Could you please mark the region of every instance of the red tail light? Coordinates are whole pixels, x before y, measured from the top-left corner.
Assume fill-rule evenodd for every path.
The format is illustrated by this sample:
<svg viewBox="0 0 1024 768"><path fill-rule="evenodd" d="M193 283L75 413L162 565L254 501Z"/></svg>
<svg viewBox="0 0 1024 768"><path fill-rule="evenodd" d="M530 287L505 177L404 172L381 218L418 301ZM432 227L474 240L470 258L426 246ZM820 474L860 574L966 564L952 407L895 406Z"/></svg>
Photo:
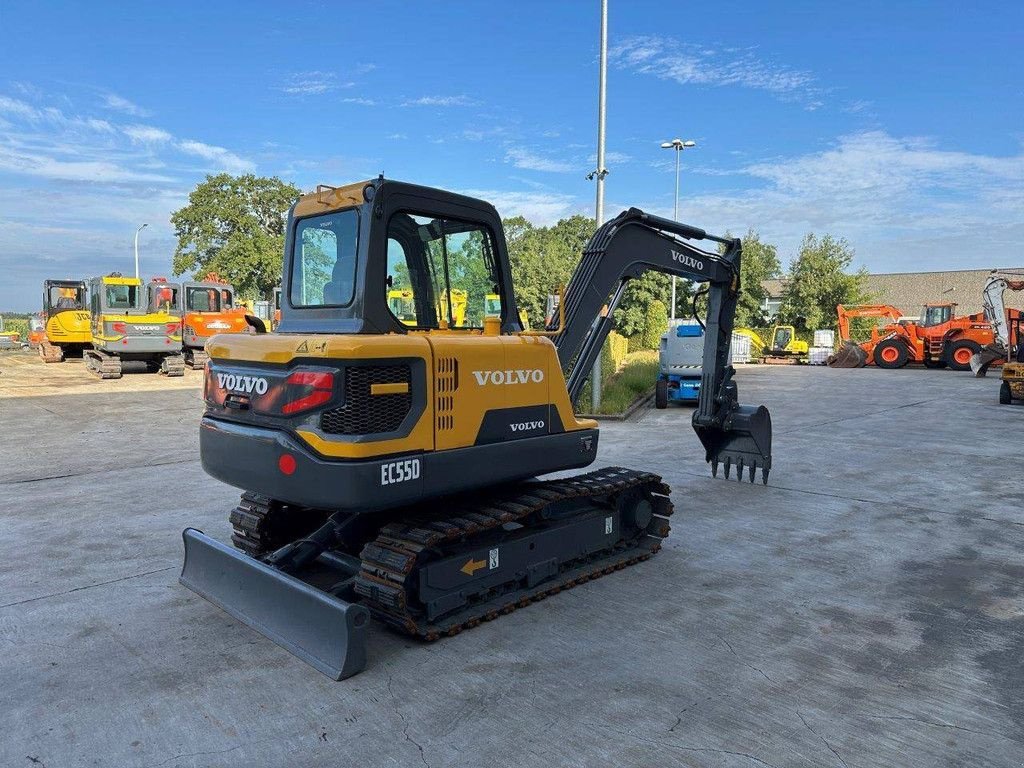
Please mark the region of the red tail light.
<svg viewBox="0 0 1024 768"><path fill-rule="evenodd" d="M115 332L123 334L127 333L127 325L123 322L114 322L111 327Z"/></svg>
<svg viewBox="0 0 1024 768"><path fill-rule="evenodd" d="M175 323L167 323L166 326L166 335L175 335L179 330L181 324Z"/></svg>
<svg viewBox="0 0 1024 768"><path fill-rule="evenodd" d="M285 382L286 388L286 395L285 402L281 407L281 414L291 415L317 407L330 401L333 395L334 383L334 372L325 372L297 371L288 376Z"/></svg>

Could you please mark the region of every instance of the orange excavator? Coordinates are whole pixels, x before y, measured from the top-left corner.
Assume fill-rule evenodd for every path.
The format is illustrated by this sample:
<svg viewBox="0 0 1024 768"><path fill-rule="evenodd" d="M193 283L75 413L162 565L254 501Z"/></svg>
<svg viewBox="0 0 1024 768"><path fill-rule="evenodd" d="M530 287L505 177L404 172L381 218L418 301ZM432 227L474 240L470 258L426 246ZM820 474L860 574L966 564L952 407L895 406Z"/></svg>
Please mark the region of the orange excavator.
<svg viewBox="0 0 1024 768"><path fill-rule="evenodd" d="M837 306L839 334L844 344L828 363L832 367L854 368L874 363L879 368L895 369L903 367L909 363L919 363L929 368L948 368L961 371L969 370L971 357L995 340L994 328L982 312L958 317L955 313L956 304L926 304L922 309L919 322L900 321L901 314L898 309L889 305L864 305L845 307L841 305ZM871 329L870 338L859 342L851 339L849 324L852 318L881 318L889 322Z"/></svg>
<svg viewBox="0 0 1024 768"><path fill-rule="evenodd" d="M210 273L201 281L183 283L184 310L183 350L186 364L193 368L203 368L209 358L205 350L206 341L213 335L223 333L262 333L266 331L263 321L247 312L244 307L235 303L234 288L215 273Z"/></svg>

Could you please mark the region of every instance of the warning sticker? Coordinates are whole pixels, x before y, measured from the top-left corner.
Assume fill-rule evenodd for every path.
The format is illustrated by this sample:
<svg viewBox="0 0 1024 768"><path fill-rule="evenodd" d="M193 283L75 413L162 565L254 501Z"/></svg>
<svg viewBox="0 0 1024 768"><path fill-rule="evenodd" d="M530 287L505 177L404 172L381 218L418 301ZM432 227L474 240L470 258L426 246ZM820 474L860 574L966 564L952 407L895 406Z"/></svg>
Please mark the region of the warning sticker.
<svg viewBox="0 0 1024 768"><path fill-rule="evenodd" d="M494 548L489 550L489 563L488 565L489 569L494 569L498 568L499 564L499 548Z"/></svg>
<svg viewBox="0 0 1024 768"><path fill-rule="evenodd" d="M605 518L605 534L611 534L613 531L613 517L609 516Z"/></svg>

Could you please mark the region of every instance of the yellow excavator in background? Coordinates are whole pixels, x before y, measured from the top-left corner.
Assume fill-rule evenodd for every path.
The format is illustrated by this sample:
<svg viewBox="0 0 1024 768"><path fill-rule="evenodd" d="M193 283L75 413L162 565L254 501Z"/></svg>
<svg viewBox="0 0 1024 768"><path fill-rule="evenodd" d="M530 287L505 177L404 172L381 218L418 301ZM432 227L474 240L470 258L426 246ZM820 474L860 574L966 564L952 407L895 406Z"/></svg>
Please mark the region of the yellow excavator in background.
<svg viewBox="0 0 1024 768"><path fill-rule="evenodd" d="M40 339L39 352L43 361L47 363L62 362L70 356L80 356L91 347L92 335L84 280L44 280L42 314L45 319L45 335Z"/></svg>
<svg viewBox="0 0 1024 768"><path fill-rule="evenodd" d="M439 317L455 329L466 326L468 301L467 292L454 287L450 292L446 291L441 295L438 307ZM408 326L415 327L417 322L415 303L412 290L407 288L401 288L388 290L388 303L392 313L402 322ZM451 299L451 312L449 315L449 295Z"/></svg>
<svg viewBox="0 0 1024 768"><path fill-rule="evenodd" d="M185 529L182 583L337 680L364 667L369 617L426 641L453 634L564 589L641 561L658 552L669 530L670 490L655 473L614 467L541 482L536 476L587 466L597 459L598 423L575 415L573 407L612 327L612 316L631 279L654 270L709 284L700 400L691 420L712 470L766 479L771 465L771 419L766 407L741 406L728 359L740 277L741 242L631 208L602 225L587 244L550 327L526 332L519 318L501 219L493 206L479 199L381 178L344 187L320 187L294 204L287 220L281 323L275 334L214 336L210 341L199 442L204 471L244 492L230 518L236 550L193 529ZM438 311L453 285L466 286L472 306L482 306L485 292L497 292L500 310L459 328ZM390 309L389 296L398 275L408 276L416 326L408 325ZM699 240L725 246L702 250Z"/></svg>
<svg viewBox="0 0 1024 768"><path fill-rule="evenodd" d="M809 359L809 347L808 343L797 338L795 326L790 325L776 325L772 331L770 344L752 329L746 328L737 328L734 332L750 339L752 348L753 356L760 357L762 363L769 364L788 364L807 363Z"/></svg>

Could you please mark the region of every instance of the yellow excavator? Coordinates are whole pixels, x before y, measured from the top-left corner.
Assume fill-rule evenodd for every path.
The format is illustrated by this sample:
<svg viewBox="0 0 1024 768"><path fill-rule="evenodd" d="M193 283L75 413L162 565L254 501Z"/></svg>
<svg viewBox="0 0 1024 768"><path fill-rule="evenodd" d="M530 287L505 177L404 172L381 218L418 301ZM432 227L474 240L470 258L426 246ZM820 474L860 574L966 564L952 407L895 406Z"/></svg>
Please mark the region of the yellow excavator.
<svg viewBox="0 0 1024 768"><path fill-rule="evenodd" d="M81 356L85 350L91 347L92 335L86 296L86 286L84 281L67 279L67 280L44 280L43 297L43 316L45 320L45 336L39 340L39 353L44 362L50 363L62 362L70 356Z"/></svg>
<svg viewBox="0 0 1024 768"><path fill-rule="evenodd" d="M600 227L587 245L553 320L545 330L526 331L519 318L502 223L493 206L479 199L382 178L338 188L322 186L293 205L287 220L281 324L273 335L216 335L209 342L200 437L201 464L208 474L243 491L241 502L229 515L234 549L192 528L184 530L183 584L336 680L357 673L365 666L369 618L428 641L462 631L548 595L651 557L669 532L670 489L651 471L608 467L551 481L536 476L587 466L597 459L598 423L575 416L573 408L613 323L612 317L629 281L652 269L709 284L700 400L691 421L713 472L767 479L771 463L771 419L766 407L741 406L728 357L740 279L741 242L631 208ZM454 285L466 286L475 307L487 291L500 296L500 311L457 329L438 314L439 298ZM387 295L398 274L409 278L416 323L411 327L392 311ZM724 245L723 253L697 246L703 241Z"/></svg>
<svg viewBox="0 0 1024 768"><path fill-rule="evenodd" d="M446 291L441 295L438 307L439 319L453 328L459 328L466 325L466 315L468 303L467 292L454 287L450 292ZM412 290L407 287L388 290L388 303L392 313L408 326L415 327L417 323L417 318L414 299Z"/></svg>
<svg viewBox="0 0 1024 768"><path fill-rule="evenodd" d="M736 328L735 333L745 336L750 339L754 355L760 357L763 364L788 364L807 363L809 359L809 347L808 343L797 338L795 326L789 325L776 325L772 330L770 342L766 341L752 329L746 328Z"/></svg>

